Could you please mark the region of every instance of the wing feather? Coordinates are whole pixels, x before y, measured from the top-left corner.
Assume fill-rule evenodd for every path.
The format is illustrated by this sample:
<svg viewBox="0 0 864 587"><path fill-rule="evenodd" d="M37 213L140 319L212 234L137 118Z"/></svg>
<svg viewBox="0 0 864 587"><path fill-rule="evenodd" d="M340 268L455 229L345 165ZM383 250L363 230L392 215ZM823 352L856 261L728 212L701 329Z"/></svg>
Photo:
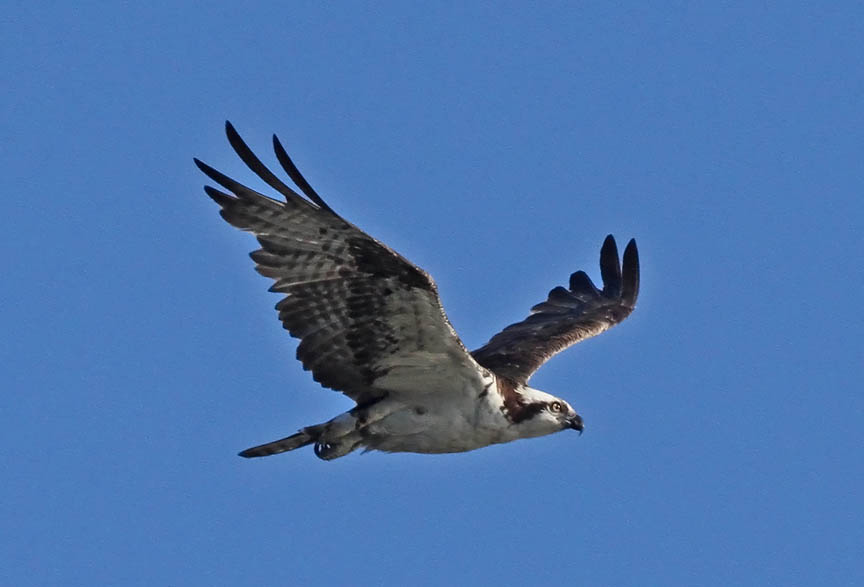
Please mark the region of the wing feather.
<svg viewBox="0 0 864 587"><path fill-rule="evenodd" d="M635 239L629 242L624 253L622 267L614 238L609 234L601 247L600 264L603 289L599 291L583 270L572 273L569 282L569 289L559 286L550 291L547 300L532 307L532 314L522 321L511 325L491 338L487 344L471 353L478 363L499 375L524 384L540 366L557 353L576 343L601 333L624 320L635 308L639 287L639 260Z"/></svg>
<svg viewBox="0 0 864 587"><path fill-rule="evenodd" d="M277 159L288 174L290 178L301 190L311 200L324 210L333 211L320 196L316 192L300 172L289 156L276 135L274 133L273 138L273 144Z"/></svg>
<svg viewBox="0 0 864 587"><path fill-rule="evenodd" d="M269 290L286 295L275 307L286 331L300 340L296 356L321 385L341 391L361 404L373 401L386 393L405 392L421 387L419 380L405 390L392 382L409 379L386 376L403 365L413 369L418 356L436 357L425 368L446 372L454 378L478 378L482 370L456 335L443 310L435 284L427 273L336 214L304 179L274 135L274 147L279 162L308 200L273 174L249 148L229 122L225 130L231 145L248 167L286 200L276 201L236 181L196 159L195 163L204 173L230 193L207 186L204 191L221 207L220 215L233 226L254 234L262 247L250 254L258 272L275 281ZM387 377L386 391L375 382Z"/></svg>

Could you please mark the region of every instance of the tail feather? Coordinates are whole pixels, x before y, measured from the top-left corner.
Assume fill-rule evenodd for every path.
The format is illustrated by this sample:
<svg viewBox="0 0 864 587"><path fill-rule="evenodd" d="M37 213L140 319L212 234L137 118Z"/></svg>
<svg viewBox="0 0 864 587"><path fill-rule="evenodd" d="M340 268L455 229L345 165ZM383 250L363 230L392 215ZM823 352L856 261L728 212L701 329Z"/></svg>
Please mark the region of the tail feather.
<svg viewBox="0 0 864 587"><path fill-rule="evenodd" d="M316 426L305 428L294 434L288 437L261 445L249 448L239 453L239 456L248 458L268 456L294 450L310 444L317 441L320 432Z"/></svg>

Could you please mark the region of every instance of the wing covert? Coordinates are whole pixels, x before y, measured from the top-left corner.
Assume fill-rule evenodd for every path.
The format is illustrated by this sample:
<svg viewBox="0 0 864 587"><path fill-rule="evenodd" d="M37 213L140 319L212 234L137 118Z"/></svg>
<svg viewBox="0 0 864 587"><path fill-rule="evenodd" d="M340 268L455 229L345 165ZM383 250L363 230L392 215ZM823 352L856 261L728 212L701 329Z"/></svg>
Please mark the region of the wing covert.
<svg viewBox="0 0 864 587"><path fill-rule="evenodd" d="M557 353L576 343L601 333L624 320L635 308L639 287L639 259L635 240L631 239L625 249L622 266L619 260L617 246L612 235L608 235L601 249L600 264L603 289L599 290L583 270L572 274L569 281L569 289L559 286L551 290L546 301L534 306L526 319L507 327L483 346L471 353L478 363L499 375L524 384L540 366Z"/></svg>

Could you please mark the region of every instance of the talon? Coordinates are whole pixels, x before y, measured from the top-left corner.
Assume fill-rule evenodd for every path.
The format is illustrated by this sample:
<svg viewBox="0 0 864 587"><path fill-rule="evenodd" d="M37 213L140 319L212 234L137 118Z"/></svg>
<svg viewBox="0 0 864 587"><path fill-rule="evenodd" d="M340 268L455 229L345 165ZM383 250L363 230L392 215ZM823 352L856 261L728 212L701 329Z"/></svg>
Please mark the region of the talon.
<svg viewBox="0 0 864 587"><path fill-rule="evenodd" d="M357 439L341 439L338 443L332 443L319 441L314 447L314 451L317 457L323 460L331 460L346 455L355 449L358 444Z"/></svg>
<svg viewBox="0 0 864 587"><path fill-rule="evenodd" d="M327 459L326 453L333 447L329 443L316 442L314 446L314 452L316 456L322 459Z"/></svg>

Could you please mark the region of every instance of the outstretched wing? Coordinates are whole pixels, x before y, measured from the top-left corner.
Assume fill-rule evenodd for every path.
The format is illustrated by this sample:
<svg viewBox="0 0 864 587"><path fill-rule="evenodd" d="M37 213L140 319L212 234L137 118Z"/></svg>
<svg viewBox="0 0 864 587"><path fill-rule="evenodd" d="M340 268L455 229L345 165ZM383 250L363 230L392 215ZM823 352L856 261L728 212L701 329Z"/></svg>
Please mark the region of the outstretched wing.
<svg viewBox="0 0 864 587"><path fill-rule="evenodd" d="M337 215L305 181L274 134L273 143L279 162L308 199L304 198L272 173L250 150L229 122L225 124L229 142L247 166L285 198L285 202L276 201L237 182L196 159L197 167L231 194L206 186L204 191L221 206L221 216L233 226L255 234L262 248L251 253L258 272L276 281L269 290L286 294L276 307L284 327L300 341L296 356L320 384L342 392L361 404L369 403L389 392L410 392L412 387L427 390L435 378L478 378L483 369L474 361L454 331L443 311L435 284L427 273Z"/></svg>
<svg viewBox="0 0 864 587"><path fill-rule="evenodd" d="M524 320L509 326L495 336L485 345L471 353L478 363L500 375L524 384L539 367L554 355L576 343L601 333L624 320L634 310L639 288L639 260L635 239L629 242L624 252L622 269L615 240L610 234L601 248L600 262L603 290L598 290L584 271L578 271L570 276L569 290L560 286L551 290L547 300L531 308L532 314Z"/></svg>

